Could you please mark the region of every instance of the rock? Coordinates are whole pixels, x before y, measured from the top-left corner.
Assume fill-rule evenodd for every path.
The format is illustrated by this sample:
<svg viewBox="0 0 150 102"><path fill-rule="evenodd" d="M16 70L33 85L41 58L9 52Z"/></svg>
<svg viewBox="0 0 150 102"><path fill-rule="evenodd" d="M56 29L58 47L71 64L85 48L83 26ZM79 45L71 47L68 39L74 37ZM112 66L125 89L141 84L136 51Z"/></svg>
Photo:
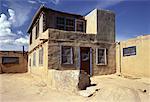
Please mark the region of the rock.
<svg viewBox="0 0 150 102"><path fill-rule="evenodd" d="M91 80L90 81L90 76L85 72L84 71L80 71L79 79L78 88L81 90L85 90L86 88L86 87L90 86Z"/></svg>
<svg viewBox="0 0 150 102"><path fill-rule="evenodd" d="M96 86L89 86L91 87L87 87L86 90L79 91L79 95L83 96L84 97L89 97L93 96L96 92L96 91L101 90Z"/></svg>

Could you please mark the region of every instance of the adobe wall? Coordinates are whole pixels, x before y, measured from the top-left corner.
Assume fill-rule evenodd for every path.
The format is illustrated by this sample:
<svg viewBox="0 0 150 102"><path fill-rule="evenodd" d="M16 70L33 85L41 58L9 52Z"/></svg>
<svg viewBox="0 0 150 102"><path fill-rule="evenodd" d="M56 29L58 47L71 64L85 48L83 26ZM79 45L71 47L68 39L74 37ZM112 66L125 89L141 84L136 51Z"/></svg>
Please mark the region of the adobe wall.
<svg viewBox="0 0 150 102"><path fill-rule="evenodd" d="M136 38L130 39L126 41L123 41L116 45L116 64L117 72L123 74L123 75L139 77L150 77L150 52L149 54L150 50L150 35L146 35L144 36L140 36ZM132 46L136 46L136 55L128 56L123 56L123 48L130 47Z"/></svg>
<svg viewBox="0 0 150 102"><path fill-rule="evenodd" d="M96 36L92 34L89 34L77 32L72 32L50 29L49 28L49 33L48 50L48 67L49 69L66 70L79 70L79 64L80 64L79 60L78 51L80 47L91 47L92 49L92 69L93 75L101 75L114 73L116 72L115 65L115 45L114 43L110 43L104 42L96 41ZM65 66L60 64L60 46L63 46L61 45L66 46L72 46L73 48L74 54L73 52L74 60L74 64ZM107 48L107 65L96 65L96 57L95 59L96 53L96 48Z"/></svg>
<svg viewBox="0 0 150 102"><path fill-rule="evenodd" d="M26 52L25 52L23 56L23 53L20 51L0 51L0 73L20 73L27 72L27 62L28 56ZM19 64L2 64L2 57L19 57Z"/></svg>

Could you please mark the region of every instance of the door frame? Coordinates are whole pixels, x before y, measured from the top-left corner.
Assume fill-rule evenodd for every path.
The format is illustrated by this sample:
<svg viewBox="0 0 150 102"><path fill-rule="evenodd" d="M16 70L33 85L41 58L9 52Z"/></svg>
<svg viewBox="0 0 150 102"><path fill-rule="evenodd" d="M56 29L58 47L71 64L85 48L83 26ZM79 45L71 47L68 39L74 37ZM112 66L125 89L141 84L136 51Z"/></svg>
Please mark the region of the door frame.
<svg viewBox="0 0 150 102"><path fill-rule="evenodd" d="M90 47L89 46L90 50L90 76L92 76L92 48ZM81 47L79 47L78 52L79 58L78 56L79 60L78 58L79 62L79 68L81 71L81 56L80 54L81 52L80 53L81 49L80 51ZM83 48L83 47L82 46L82 48ZM85 48L86 48L86 47L85 46Z"/></svg>

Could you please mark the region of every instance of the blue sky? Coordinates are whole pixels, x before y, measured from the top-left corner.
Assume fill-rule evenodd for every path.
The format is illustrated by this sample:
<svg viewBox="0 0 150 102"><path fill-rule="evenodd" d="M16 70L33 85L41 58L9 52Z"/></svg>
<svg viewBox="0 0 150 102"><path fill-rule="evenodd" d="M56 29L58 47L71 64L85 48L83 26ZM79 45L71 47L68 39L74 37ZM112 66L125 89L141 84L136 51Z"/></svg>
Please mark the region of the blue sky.
<svg viewBox="0 0 150 102"><path fill-rule="evenodd" d="M131 38L133 38L140 35L150 34L150 0L0 0L0 50L21 50L24 44L27 51L28 42L28 38L27 29L30 23L33 16L41 4L43 4L48 7L57 10L84 15L90 11L95 8L101 9L105 9L114 11L116 14L116 40L119 41L125 40Z"/></svg>

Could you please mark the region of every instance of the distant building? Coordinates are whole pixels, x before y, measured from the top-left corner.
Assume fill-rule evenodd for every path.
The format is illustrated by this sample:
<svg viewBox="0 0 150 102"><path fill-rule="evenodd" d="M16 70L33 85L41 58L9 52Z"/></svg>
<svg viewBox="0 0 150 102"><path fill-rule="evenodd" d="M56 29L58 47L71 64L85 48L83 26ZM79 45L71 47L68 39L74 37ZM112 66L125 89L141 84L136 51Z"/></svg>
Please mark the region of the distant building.
<svg viewBox="0 0 150 102"><path fill-rule="evenodd" d="M27 52L24 52L24 53L21 51L0 51L0 73L20 73L27 72L27 60L28 60L27 56Z"/></svg>
<svg viewBox="0 0 150 102"><path fill-rule="evenodd" d="M96 75L111 74L116 72L115 53L115 15L114 13L110 11L102 10L95 9L85 16L77 15L54 10L51 9L43 6L41 6L34 16L30 26L29 27L28 31L30 38L29 52L28 61L29 59L28 65L29 69L31 72L42 73L47 72L47 71L52 69L61 70L83 70L89 74L90 75Z"/></svg>
<svg viewBox="0 0 150 102"><path fill-rule="evenodd" d="M116 48L116 61L117 73L121 73L121 74L129 76L142 77L142 76L146 77L150 77L150 35L145 35L143 36L139 36L135 38L130 39L125 41L121 41L120 43L117 43Z"/></svg>

